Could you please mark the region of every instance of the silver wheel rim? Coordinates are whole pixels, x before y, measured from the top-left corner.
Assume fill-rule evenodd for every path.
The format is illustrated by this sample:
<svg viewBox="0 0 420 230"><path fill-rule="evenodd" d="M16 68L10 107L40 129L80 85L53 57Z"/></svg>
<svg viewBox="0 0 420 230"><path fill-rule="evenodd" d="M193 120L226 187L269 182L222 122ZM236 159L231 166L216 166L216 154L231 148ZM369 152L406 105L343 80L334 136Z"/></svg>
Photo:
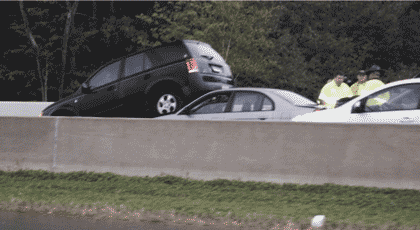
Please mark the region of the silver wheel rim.
<svg viewBox="0 0 420 230"><path fill-rule="evenodd" d="M157 105L157 109L159 113L160 114L162 115L172 113L176 110L177 106L177 102L175 97L173 95L169 94L164 94L163 96L159 98Z"/></svg>

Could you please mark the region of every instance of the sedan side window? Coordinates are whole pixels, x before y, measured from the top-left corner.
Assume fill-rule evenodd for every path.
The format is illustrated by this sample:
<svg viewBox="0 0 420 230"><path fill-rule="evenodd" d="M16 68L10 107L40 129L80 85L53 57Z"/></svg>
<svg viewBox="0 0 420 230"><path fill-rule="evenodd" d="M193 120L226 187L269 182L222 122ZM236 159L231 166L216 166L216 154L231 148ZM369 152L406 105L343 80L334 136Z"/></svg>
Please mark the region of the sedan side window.
<svg viewBox="0 0 420 230"><path fill-rule="evenodd" d="M140 72L143 71L143 54L139 54L127 58L126 60L125 67L125 71L124 76L127 77L129 76Z"/></svg>
<svg viewBox="0 0 420 230"><path fill-rule="evenodd" d="M420 84L413 84L409 85L404 85L386 89L369 96L367 99L365 107L365 111L368 112L397 111L400 110L414 110L419 108L419 102L420 98L419 90Z"/></svg>
<svg viewBox="0 0 420 230"><path fill-rule="evenodd" d="M192 106L190 110L190 114L205 114L218 113L222 113L224 112L229 101L229 100L231 93L222 93L224 94L220 94L212 95L199 102Z"/></svg>
<svg viewBox="0 0 420 230"><path fill-rule="evenodd" d="M90 80L89 85L90 87L95 88L102 86L109 83L117 80L118 78L119 66L120 68L121 61L119 61L109 65L101 70Z"/></svg>
<svg viewBox="0 0 420 230"><path fill-rule="evenodd" d="M262 111L265 111L274 110L274 106L272 101L266 97L264 97L262 108Z"/></svg>
<svg viewBox="0 0 420 230"><path fill-rule="evenodd" d="M237 92L235 95L233 102L232 108L232 112L243 112L260 111L260 107L262 100L264 96L258 93L250 92Z"/></svg>

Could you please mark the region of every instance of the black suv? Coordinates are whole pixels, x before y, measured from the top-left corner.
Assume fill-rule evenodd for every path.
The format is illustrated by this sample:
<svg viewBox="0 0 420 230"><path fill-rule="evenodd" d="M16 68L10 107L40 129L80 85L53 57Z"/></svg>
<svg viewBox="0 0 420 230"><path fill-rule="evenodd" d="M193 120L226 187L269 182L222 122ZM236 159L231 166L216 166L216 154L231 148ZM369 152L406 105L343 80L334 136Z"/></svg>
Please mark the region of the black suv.
<svg viewBox="0 0 420 230"><path fill-rule="evenodd" d="M221 56L209 44L197 41L187 40L182 40L156 47L140 52L135 53L113 61L103 66L87 79L74 94L51 105L42 111L41 116L85 116L108 117L154 117L174 113L193 100L208 92L219 89L232 87L233 82L230 68Z"/></svg>

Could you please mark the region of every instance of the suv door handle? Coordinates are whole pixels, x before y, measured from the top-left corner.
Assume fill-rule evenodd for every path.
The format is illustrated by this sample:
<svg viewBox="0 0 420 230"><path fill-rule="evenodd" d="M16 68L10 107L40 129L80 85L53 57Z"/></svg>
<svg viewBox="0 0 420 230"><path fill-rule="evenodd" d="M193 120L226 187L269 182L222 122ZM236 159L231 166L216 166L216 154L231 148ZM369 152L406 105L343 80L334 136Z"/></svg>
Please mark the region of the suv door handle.
<svg viewBox="0 0 420 230"><path fill-rule="evenodd" d="M109 91L114 90L115 92L116 88L115 85L113 85L109 87L108 86L107 91Z"/></svg>
<svg viewBox="0 0 420 230"><path fill-rule="evenodd" d="M268 118L263 118L265 117L261 118L257 118L260 120L266 120Z"/></svg>
<svg viewBox="0 0 420 230"><path fill-rule="evenodd" d="M151 73L147 74L144 76L144 80L149 80L147 79L151 78L151 74L149 74Z"/></svg>

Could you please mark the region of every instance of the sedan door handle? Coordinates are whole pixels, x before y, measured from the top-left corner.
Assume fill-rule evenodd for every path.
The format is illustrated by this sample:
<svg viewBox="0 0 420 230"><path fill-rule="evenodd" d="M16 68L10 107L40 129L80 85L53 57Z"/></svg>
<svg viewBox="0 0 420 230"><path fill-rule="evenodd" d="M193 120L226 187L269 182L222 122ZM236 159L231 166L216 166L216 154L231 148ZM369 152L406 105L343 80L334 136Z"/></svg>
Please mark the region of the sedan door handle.
<svg viewBox="0 0 420 230"><path fill-rule="evenodd" d="M260 120L266 120L268 118L257 118Z"/></svg>

